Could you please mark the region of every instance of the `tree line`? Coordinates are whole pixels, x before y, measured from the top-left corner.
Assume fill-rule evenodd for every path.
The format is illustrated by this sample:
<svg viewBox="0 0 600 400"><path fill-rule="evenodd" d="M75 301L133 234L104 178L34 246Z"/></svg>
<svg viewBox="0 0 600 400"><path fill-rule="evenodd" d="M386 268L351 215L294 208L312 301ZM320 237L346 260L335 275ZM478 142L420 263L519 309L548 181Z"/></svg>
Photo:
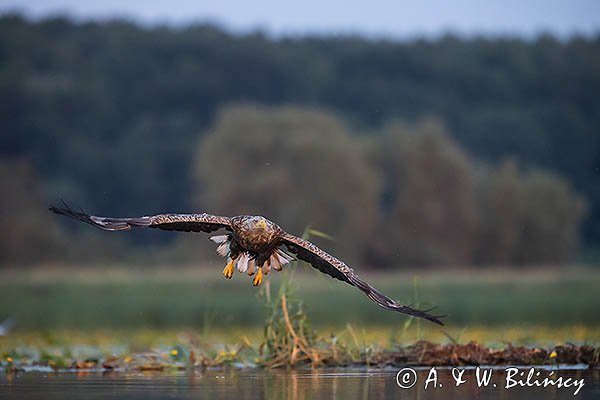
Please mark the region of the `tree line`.
<svg viewBox="0 0 600 400"><path fill-rule="evenodd" d="M352 138L336 152L340 165L358 146L363 160L347 170L362 186L347 181L341 188L315 186L313 197L298 197L287 206L291 221L273 211L273 218L300 230L300 220L308 218L332 232L338 243L350 243L353 230L365 231L364 218L424 223L411 231L382 234L406 244L406 263L441 263L452 260L471 262L545 262L543 244L561 222L539 222L549 204L541 204L536 218L520 207L542 193L554 193L553 207L560 210L568 231L561 259L572 257L581 235L586 248L597 247L600 240L600 138L597 133L600 126L600 38L560 41L546 35L530 41L513 38L465 39L449 36L437 40L376 41L353 37L313 37L272 39L260 33L233 35L215 26L198 24L178 29L165 27L144 28L126 21L76 23L61 17L32 22L18 15L0 16L0 158L16 176L34 176L41 201L63 197L92 211L115 215L148 214L166 211L197 211L199 207L224 207L234 200L216 201L219 192L198 171L198 142L210 149L211 133L242 110L227 105L245 103L298 106L284 109L291 115L319 109L316 119L337 120L341 137ZM387 264L391 247L380 241L353 253L378 265ZM255 186L277 178L282 188L264 207L305 181L307 176L291 176L295 183L284 186L284 177L270 169L256 179ZM485 237L509 250L494 250L495 257L474 240L447 236L450 226L462 235ZM324 179L332 172L322 168L319 156L307 161L296 155L296 164L309 171L320 170ZM538 250L515 250L516 243L529 236L536 237ZM428 140L440 146L440 167L427 156ZM457 163L444 179L426 175L428 171L446 167L444 163ZM140 245L164 240L163 236L138 234L132 240ZM450 243L419 249L410 242L449 239ZM405 130L442 133L397 137L388 132ZM223 155L219 167L229 171L234 145ZM482 200L497 192L513 198L496 204ZM495 221L513 234L479 230ZM236 141L252 140L253 135L241 125ZM430 197L439 189L450 203L438 204ZM399 145L409 157L393 157L389 149ZM333 203L341 204L332 215L324 211ZM419 190L404 193L412 179ZM353 201L364 206L359 214L350 205ZM249 192L238 199L253 205ZM414 167L422 176L402 172ZM342 221L346 226L331 226L330 221ZM248 114L262 114L259 107ZM3 198L10 197L5 184ZM325 150L310 149L321 156Z"/></svg>
<svg viewBox="0 0 600 400"><path fill-rule="evenodd" d="M292 107L276 108L252 105L226 107L197 146L194 159L192 203L195 209L223 215L254 214L268 216L288 231L300 234L309 227L328 233L329 239L315 238L325 248L349 261L380 268L425 265L513 265L569 262L577 252L579 225L585 212L585 202L563 178L541 170L523 171L514 160L507 159L498 167L481 164L467 154L437 120L425 119L413 124L394 122L376 135L362 135L351 131L336 115L320 110ZM41 203L32 170L27 163L2 164L0 170L8 195L8 207L3 210L1 221L6 235L4 261L16 263L39 259L54 260L83 260L109 253L108 260L128 259L116 246L124 243L94 236L86 225L88 235L80 238L81 229L70 234L58 225L57 218L48 214ZM178 261L190 262L210 248L194 237L180 237L170 246Z"/></svg>

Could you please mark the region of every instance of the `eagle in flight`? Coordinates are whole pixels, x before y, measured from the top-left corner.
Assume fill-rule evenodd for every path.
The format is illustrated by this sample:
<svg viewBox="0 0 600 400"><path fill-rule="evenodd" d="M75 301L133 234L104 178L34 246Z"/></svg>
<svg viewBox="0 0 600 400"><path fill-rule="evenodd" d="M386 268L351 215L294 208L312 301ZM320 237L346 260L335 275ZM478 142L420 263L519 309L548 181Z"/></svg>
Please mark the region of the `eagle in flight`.
<svg viewBox="0 0 600 400"><path fill-rule="evenodd" d="M223 228L227 233L209 238L218 245L216 252L221 256L227 258L227 263L223 271L225 277L231 280L235 267L240 272L253 276L253 283L256 287L262 283L263 275L267 275L272 270L281 271L283 266L295 260L293 254L299 259L308 263L323 273L356 287L382 308L429 320L440 325L444 324L439 320L444 316L435 316L428 313L433 309L419 310L399 303L386 296L358 277L352 268L308 241L288 233L271 221L261 216L244 215L229 217L206 214L163 214L133 218L115 218L94 216L72 210L63 201L63 207L50 206L50 211L87 223L106 231L123 231L138 227L156 228L161 230L211 233ZM287 253L283 248L287 248Z"/></svg>

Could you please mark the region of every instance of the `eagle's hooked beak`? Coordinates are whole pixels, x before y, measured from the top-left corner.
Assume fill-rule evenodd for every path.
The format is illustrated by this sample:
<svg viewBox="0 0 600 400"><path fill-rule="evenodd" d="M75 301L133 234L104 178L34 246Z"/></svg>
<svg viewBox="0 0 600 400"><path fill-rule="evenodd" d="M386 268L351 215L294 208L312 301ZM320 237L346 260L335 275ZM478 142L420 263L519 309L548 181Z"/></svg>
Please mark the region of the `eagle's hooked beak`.
<svg viewBox="0 0 600 400"><path fill-rule="evenodd" d="M264 219L260 219L257 223L257 227L258 227L263 230L265 230L267 229L267 225L265 220Z"/></svg>

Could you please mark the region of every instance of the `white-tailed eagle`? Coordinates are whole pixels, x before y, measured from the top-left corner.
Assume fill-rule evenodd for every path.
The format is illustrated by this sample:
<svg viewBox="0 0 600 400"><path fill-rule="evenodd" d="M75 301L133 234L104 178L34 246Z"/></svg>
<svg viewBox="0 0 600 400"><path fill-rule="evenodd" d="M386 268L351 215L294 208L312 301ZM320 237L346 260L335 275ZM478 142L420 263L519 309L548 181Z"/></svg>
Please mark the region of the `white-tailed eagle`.
<svg viewBox="0 0 600 400"><path fill-rule="evenodd" d="M92 216L82 212L75 212L64 203L63 207L50 206L50 211L82 221L107 231L122 231L137 227L157 228L162 230L209 233L222 229L228 232L221 235L213 236L209 239L218 244L217 253L227 259L227 264L222 274L229 279L233 276L235 266L241 272L253 276L253 283L256 287L262 283L263 275L267 275L272 269L280 271L284 265L289 263L295 258L282 249L284 247L297 258L308 263L323 273L356 287L365 293L370 299L383 308L421 318L443 325L440 319L444 316L436 316L429 314L431 310L419 310L399 303L386 296L358 277L354 270L338 259L329 254L310 242L286 232L276 224L261 216L252 216L244 215L232 217L218 216L207 214L164 214L134 218L116 218Z"/></svg>

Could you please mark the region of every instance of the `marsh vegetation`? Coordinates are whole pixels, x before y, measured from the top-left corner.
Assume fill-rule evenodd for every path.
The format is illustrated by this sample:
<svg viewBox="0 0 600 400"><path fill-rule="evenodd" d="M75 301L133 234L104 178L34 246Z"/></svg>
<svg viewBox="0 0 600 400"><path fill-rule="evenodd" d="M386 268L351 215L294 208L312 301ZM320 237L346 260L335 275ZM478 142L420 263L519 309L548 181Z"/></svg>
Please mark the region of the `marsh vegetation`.
<svg viewBox="0 0 600 400"><path fill-rule="evenodd" d="M518 282L501 281L502 274L488 274L464 283L464 276L430 276L415 283L409 276L400 274L369 277L391 293L405 294L407 302L443 305L448 326L441 328L380 310L346 286L318 278L309 271L296 271L294 278L275 276L258 292L245 281L225 281L191 269L175 274L165 270L108 270L100 277L93 271L66 269L32 279L28 275L4 274L0 285L1 313L12 316L18 323L15 332L0 340L0 353L5 367L35 364L52 368L92 368L163 369L233 365L277 367L305 365L398 365L405 363L428 365L458 365L472 363L501 363L518 360L531 364L576 363L598 364L599 323L596 311L598 276L585 270L574 271L569 278L540 272Z"/></svg>

